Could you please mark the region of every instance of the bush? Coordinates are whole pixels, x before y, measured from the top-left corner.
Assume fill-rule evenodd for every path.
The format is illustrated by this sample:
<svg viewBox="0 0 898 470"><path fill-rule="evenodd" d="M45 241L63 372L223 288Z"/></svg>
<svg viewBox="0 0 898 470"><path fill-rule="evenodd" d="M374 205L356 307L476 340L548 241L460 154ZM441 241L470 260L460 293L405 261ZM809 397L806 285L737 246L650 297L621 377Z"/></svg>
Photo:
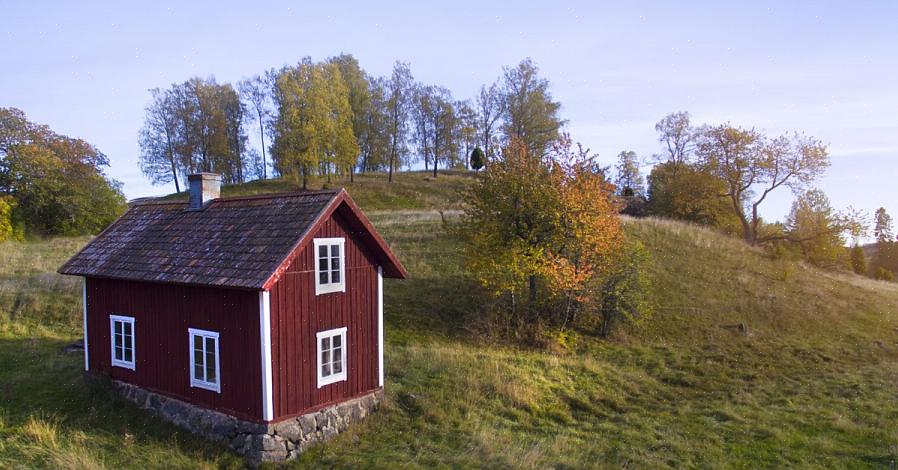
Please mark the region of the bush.
<svg viewBox="0 0 898 470"><path fill-rule="evenodd" d="M855 244L850 250L850 260L853 271L857 274L866 275L868 268L866 257L863 248L859 245Z"/></svg>
<svg viewBox="0 0 898 470"><path fill-rule="evenodd" d="M607 336L622 323L638 324L651 316L652 312L652 305L648 299L651 287L646 272L647 265L650 261L649 255L640 242L636 242L630 247L628 255L621 258L616 268L602 283L599 308L601 319L600 335Z"/></svg>
<svg viewBox="0 0 898 470"><path fill-rule="evenodd" d="M878 280L890 281L894 281L894 276L892 272L882 267L880 267L875 270L874 278Z"/></svg>

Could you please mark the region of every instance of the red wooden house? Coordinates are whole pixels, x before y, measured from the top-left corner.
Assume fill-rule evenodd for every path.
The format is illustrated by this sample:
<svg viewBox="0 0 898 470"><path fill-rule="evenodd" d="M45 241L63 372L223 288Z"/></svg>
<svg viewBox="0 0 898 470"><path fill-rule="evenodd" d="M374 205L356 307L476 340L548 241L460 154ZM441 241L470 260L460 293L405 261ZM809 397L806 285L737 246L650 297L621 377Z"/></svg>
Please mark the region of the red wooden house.
<svg viewBox="0 0 898 470"><path fill-rule="evenodd" d="M228 438L237 449L271 461L286 457L306 442L332 435L352 419L363 416L383 386L383 330L382 277L405 278L405 269L345 190L335 190L219 199L220 176L212 174L190 175L190 202L138 202L69 261L58 272L84 277L85 370L92 374L104 374L125 385L128 397L174 421L217 438ZM219 427L212 432L196 421L211 420Z"/></svg>

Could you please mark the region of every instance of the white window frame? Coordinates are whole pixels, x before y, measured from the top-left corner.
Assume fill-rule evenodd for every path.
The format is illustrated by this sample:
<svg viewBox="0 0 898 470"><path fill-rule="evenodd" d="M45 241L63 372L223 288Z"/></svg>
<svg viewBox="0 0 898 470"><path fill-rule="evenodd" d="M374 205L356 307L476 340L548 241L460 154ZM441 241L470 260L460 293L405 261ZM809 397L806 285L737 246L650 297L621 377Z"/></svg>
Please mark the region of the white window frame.
<svg viewBox="0 0 898 470"><path fill-rule="evenodd" d="M321 388L326 385L347 380L347 350L348 346L347 339L347 327L323 331L316 333L316 353L317 387ZM331 338L331 351L333 347L332 339L337 336L341 337L341 372L336 374L333 373L325 377L322 374L322 351L321 344L323 338Z"/></svg>
<svg viewBox="0 0 898 470"><path fill-rule="evenodd" d="M219 333L200 329L188 328L189 344L190 382L190 386L209 390L221 393L220 356L220 348ZM205 339L210 338L214 339L215 349L215 366L216 382L211 382L195 377L195 370L196 367L194 349L195 344L194 341L197 336L204 338L204 353L205 351ZM205 361L207 356L203 354L203 369L205 372L206 366Z"/></svg>
<svg viewBox="0 0 898 470"><path fill-rule="evenodd" d="M132 370L136 370L136 341L135 318L121 315L110 315L110 351L111 365ZM115 358L115 326L116 322L122 323L122 336L124 342L124 323L130 324L131 332L131 362ZM124 357L124 343L123 346L123 359Z"/></svg>
<svg viewBox="0 0 898 470"><path fill-rule="evenodd" d="M316 238L313 240L315 271L315 294L318 295L336 292L345 292L346 288L345 263L346 252L345 251L345 238ZM328 266L330 266L330 245L339 245L340 254L339 263L340 283L329 283L321 284L320 279L320 269L319 246L328 246ZM328 277L330 280L330 273Z"/></svg>

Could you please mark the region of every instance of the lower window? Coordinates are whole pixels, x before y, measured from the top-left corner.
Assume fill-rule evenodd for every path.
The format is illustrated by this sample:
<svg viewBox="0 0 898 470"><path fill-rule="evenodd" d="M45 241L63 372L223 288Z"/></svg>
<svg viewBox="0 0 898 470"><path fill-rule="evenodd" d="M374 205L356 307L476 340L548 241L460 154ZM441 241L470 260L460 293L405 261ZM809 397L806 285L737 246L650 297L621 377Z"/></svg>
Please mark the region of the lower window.
<svg viewBox="0 0 898 470"><path fill-rule="evenodd" d="M219 333L191 328L188 330L190 345L191 367L191 386L220 392L219 355Z"/></svg>
<svg viewBox="0 0 898 470"><path fill-rule="evenodd" d="M129 317L117 315L110 315L111 358L111 365L135 370L135 332L134 328L135 320L133 317Z"/></svg>
<svg viewBox="0 0 898 470"><path fill-rule="evenodd" d="M346 380L346 333L347 329L345 327L317 333L317 364L318 388L336 382Z"/></svg>

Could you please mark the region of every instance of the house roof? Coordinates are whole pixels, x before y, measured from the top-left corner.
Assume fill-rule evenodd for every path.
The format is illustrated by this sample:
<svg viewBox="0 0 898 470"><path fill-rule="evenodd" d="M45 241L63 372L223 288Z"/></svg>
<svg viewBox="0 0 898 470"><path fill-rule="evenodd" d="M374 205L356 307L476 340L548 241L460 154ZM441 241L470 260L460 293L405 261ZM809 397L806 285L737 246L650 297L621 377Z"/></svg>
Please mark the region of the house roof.
<svg viewBox="0 0 898 470"><path fill-rule="evenodd" d="M310 240L317 226L339 209L350 221L382 265L386 277L404 278L407 274L404 268L358 207L345 191L337 190L216 199L201 211L188 211L186 202L165 202L151 201L137 203L60 268L59 272L63 274L142 281L254 289L269 289L283 273L293 256Z"/></svg>

